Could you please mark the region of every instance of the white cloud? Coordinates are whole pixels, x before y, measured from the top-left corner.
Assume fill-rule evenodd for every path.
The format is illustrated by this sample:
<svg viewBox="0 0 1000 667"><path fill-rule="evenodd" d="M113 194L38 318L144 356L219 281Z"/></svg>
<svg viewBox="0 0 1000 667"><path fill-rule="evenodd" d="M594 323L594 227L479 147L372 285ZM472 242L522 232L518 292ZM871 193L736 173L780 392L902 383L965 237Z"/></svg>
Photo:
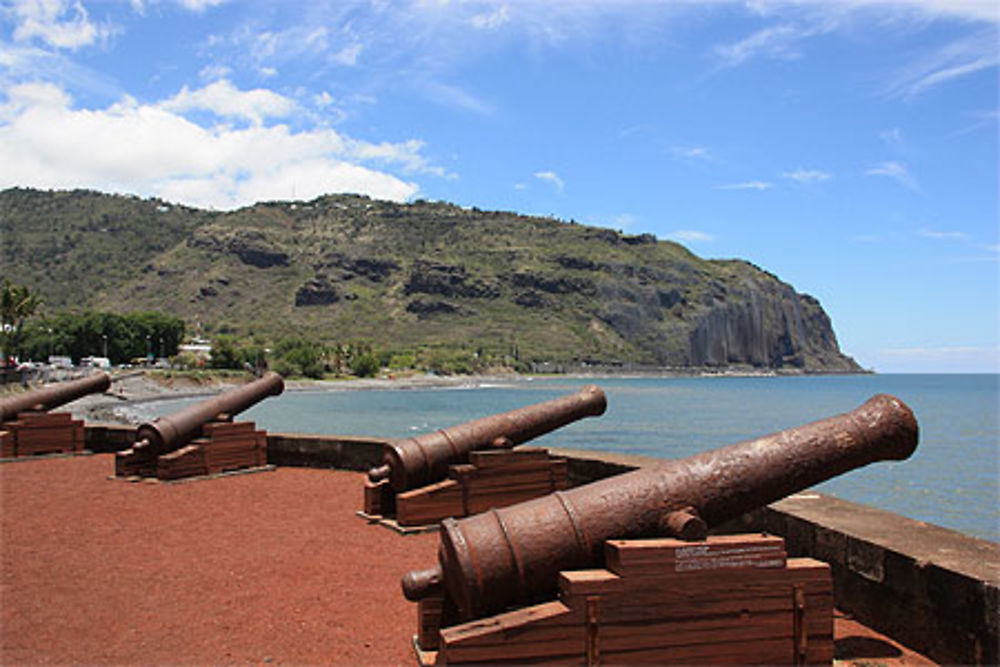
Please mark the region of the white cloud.
<svg viewBox="0 0 1000 667"><path fill-rule="evenodd" d="M805 169L801 167L793 171L787 172L783 172L782 176L786 178L797 182L803 184L821 182L832 178L829 173L813 169Z"/></svg>
<svg viewBox="0 0 1000 667"><path fill-rule="evenodd" d="M870 169L865 173L869 175L885 176L891 178L911 190L919 192L920 188L916 180L909 172L905 166L900 163L893 161L886 161Z"/></svg>
<svg viewBox="0 0 1000 667"><path fill-rule="evenodd" d="M562 192L564 188L564 182L554 171L544 171L534 173L535 178L552 184L558 192Z"/></svg>
<svg viewBox="0 0 1000 667"><path fill-rule="evenodd" d="M356 192L383 199L404 200L417 194L418 185L366 165L372 163L397 167L407 171L435 172L422 155L423 144L419 141L373 144L348 137L326 128L294 132L286 126L256 124L238 130L226 125L201 126L161 104L142 104L127 98L105 109L72 109L70 97L51 83L16 86L8 91L8 102L0 110L0 146L5 159L0 162L0 187L86 188L159 197L191 205L230 209L265 199L310 198L331 192Z"/></svg>
<svg viewBox="0 0 1000 667"><path fill-rule="evenodd" d="M238 89L228 80L221 80L212 83L203 88L192 91L185 86L177 95L160 103L160 107L166 110L181 113L196 110L209 111L221 117L247 120L256 125L260 125L266 118L287 116L296 109L296 103L289 98L265 89L242 91Z"/></svg>
<svg viewBox="0 0 1000 667"><path fill-rule="evenodd" d="M88 13L80 1L70 2L66 0L15 0L10 11L15 18L17 24L13 32L14 41L25 42L37 39L55 48L74 50L106 39L113 33L111 26L93 23L90 19Z"/></svg>
<svg viewBox="0 0 1000 667"><path fill-rule="evenodd" d="M762 181L750 181L738 183L719 185L712 187L716 190L753 190L762 191L770 189L774 186L771 183Z"/></svg>
<svg viewBox="0 0 1000 667"><path fill-rule="evenodd" d="M665 238L679 242L686 243L702 243L713 242L716 238L712 235L704 232L693 230L676 230L666 235Z"/></svg>

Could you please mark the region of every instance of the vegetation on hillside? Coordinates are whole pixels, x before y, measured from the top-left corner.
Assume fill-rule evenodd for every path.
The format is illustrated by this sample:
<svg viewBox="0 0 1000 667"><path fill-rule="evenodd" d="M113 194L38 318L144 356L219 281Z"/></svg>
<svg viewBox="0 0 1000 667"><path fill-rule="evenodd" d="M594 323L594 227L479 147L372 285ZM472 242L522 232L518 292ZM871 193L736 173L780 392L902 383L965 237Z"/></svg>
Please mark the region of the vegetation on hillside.
<svg viewBox="0 0 1000 667"><path fill-rule="evenodd" d="M676 243L550 219L464 208L440 202L391 203L350 195L331 195L308 202L267 202L228 213L207 212L146 200L81 191L52 192L17 189L1 192L3 246L3 275L17 275L44 297L47 310L162 311L185 319L192 333L211 339L233 335L234 362L250 363L256 347L290 346L280 358L305 375L373 366L361 353L347 360L337 349L367 343L382 367L476 370L498 366L528 369L537 364L644 365L681 368L740 365L771 369L857 371L857 364L840 353L829 320L818 302L745 261L704 261Z"/></svg>

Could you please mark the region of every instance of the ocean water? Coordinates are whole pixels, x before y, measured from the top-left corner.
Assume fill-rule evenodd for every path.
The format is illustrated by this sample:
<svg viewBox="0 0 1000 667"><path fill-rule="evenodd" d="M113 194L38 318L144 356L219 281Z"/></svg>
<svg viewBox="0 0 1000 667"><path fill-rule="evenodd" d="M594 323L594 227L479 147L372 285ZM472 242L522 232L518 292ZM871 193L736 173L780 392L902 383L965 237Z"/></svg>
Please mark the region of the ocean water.
<svg viewBox="0 0 1000 667"><path fill-rule="evenodd" d="M397 437L417 434L563 395L589 383L599 384L608 396L608 411L600 418L587 418L532 442L540 446L619 452L669 459L682 457L848 411L879 392L896 395L914 410L921 430L917 452L904 462L879 462L816 486L824 493L887 510L989 540L1000 541L1000 404L997 375L887 375L776 377L598 378L585 380L566 378L514 379L495 384L444 388L310 391L288 392L259 404L242 415L270 431ZM174 411L191 400L174 400L135 405L133 415L145 420Z"/></svg>

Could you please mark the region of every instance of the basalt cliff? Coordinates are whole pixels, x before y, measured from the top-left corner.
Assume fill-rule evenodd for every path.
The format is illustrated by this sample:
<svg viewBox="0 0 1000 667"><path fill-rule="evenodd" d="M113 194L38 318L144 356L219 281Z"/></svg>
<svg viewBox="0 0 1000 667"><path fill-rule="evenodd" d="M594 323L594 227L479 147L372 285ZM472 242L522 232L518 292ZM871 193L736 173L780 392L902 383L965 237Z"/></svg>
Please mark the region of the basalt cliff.
<svg viewBox="0 0 1000 667"><path fill-rule="evenodd" d="M526 362L615 367L726 368L813 372L857 372L858 365L840 351L829 318L818 301L746 261L701 259L677 243L551 219L469 209L438 202L391 203L350 195L331 195L307 202L270 202L226 213L193 209L160 201L82 191L51 192L17 188L0 192L0 277L29 286L45 299L45 309L159 310L180 316L209 336L215 331L269 338L293 333L332 342L364 340L395 349L445 345L508 354Z"/></svg>

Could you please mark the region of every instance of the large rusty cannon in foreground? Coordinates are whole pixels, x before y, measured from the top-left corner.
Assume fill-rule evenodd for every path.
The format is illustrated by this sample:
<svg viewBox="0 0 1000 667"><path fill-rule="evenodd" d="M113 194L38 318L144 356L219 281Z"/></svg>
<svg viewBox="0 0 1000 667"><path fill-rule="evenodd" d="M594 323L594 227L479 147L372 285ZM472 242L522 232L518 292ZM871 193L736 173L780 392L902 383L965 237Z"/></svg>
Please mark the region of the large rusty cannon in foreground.
<svg viewBox="0 0 1000 667"><path fill-rule="evenodd" d="M665 535L699 539L708 528L853 469L880 460L903 460L912 454L917 444L918 426L912 411L896 397L879 394L851 412L683 459L627 473L523 503L461 519L443 520L437 568L407 573L401 582L407 599L418 600L444 590L462 620L480 618L518 603L527 603L556 589L559 571L598 567L603 564L605 540Z"/></svg>
<svg viewBox="0 0 1000 667"><path fill-rule="evenodd" d="M111 383L110 376L106 373L97 373L80 379L57 383L0 400L0 422L6 422L15 420L19 413L31 411L36 412L45 412L90 394L107 391Z"/></svg>
<svg viewBox="0 0 1000 667"><path fill-rule="evenodd" d="M390 441L386 446L382 465L369 471L369 478L373 483L388 478L393 491L400 492L436 482L447 477L449 466L467 460L470 452L490 448L509 448L550 432L584 417L602 415L606 408L606 399L602 389L590 384L573 394L507 412L490 416L416 437Z"/></svg>
<svg viewBox="0 0 1000 667"><path fill-rule="evenodd" d="M131 450L120 452L116 460L118 474L128 474L147 465L155 465L156 458L184 447L192 440L202 435L203 427L210 422L226 422L267 397L281 394L285 386L281 376L274 372L267 372L260 378L211 398L184 408L172 414L141 425L137 428L136 443Z"/></svg>

